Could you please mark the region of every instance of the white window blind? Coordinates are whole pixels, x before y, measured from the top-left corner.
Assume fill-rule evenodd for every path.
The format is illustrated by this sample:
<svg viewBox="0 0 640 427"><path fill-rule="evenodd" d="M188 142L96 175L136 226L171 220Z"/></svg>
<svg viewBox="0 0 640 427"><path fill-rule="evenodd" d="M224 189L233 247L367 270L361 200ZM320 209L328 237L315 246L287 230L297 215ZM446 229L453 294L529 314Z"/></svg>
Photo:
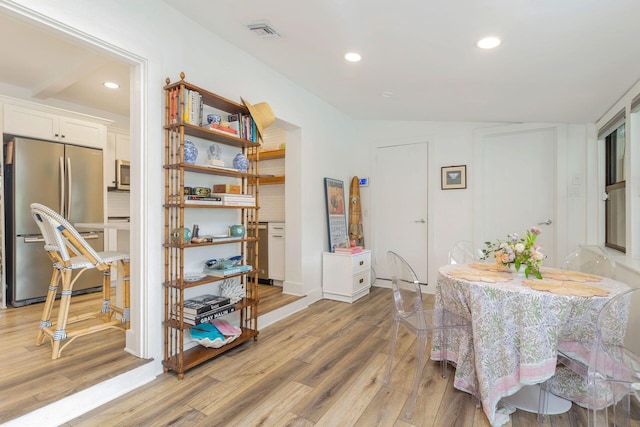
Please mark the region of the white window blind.
<svg viewBox="0 0 640 427"><path fill-rule="evenodd" d="M640 110L640 93L633 98L633 99L631 103L631 112L635 112Z"/></svg>
<svg viewBox="0 0 640 427"><path fill-rule="evenodd" d="M621 125L625 122L625 110L623 109L618 113L611 118L608 122L599 129L598 134L598 139L602 139L617 129Z"/></svg>

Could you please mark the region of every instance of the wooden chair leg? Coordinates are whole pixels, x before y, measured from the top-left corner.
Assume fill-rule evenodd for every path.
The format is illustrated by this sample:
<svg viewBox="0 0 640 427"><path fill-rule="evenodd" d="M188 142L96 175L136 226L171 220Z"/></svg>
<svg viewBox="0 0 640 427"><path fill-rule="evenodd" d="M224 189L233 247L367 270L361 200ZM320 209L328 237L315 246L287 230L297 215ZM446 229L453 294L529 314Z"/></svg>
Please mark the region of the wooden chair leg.
<svg viewBox="0 0 640 427"><path fill-rule="evenodd" d="M71 279L72 274L72 270L63 270L61 273L62 289L60 301L58 317L53 338L52 351L52 359L54 360L60 357L61 349L60 347L61 341L67 338L66 327L71 299L72 289L72 283Z"/></svg>
<svg viewBox="0 0 640 427"><path fill-rule="evenodd" d="M130 269L130 260L126 259L122 261L122 267L124 272L123 279L123 307L122 320L125 325L125 330L130 328Z"/></svg>
<svg viewBox="0 0 640 427"><path fill-rule="evenodd" d="M51 319L51 315L55 300L60 279L61 278L59 270L54 268L52 274L44 307L39 326L39 331L36 340L36 346L39 346L43 343L46 336L43 328L52 327Z"/></svg>
<svg viewBox="0 0 640 427"><path fill-rule="evenodd" d="M112 311L110 307L111 301L111 279L110 281L111 274L111 270L110 268L102 272L103 274L102 292L103 296L102 308L102 312L104 315L104 322L110 322L112 315Z"/></svg>

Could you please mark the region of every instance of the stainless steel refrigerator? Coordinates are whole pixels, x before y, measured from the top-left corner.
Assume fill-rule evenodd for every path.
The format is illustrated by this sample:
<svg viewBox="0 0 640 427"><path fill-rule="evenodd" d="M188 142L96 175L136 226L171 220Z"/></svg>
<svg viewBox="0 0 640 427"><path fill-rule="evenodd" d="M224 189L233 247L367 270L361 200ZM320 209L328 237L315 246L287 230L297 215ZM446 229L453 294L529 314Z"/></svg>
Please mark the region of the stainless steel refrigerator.
<svg viewBox="0 0 640 427"><path fill-rule="evenodd" d="M5 157L4 161L6 256L7 282L12 305L18 306L45 300L52 272L52 263L44 248L44 241L30 213L30 204L36 202L55 210L72 223L104 223L103 194L103 150L54 142L15 137L9 139L5 134ZM102 285L102 274L95 270L89 270L81 276L74 286L74 293L97 289ZM103 229L79 231L96 251L102 251L104 246Z"/></svg>

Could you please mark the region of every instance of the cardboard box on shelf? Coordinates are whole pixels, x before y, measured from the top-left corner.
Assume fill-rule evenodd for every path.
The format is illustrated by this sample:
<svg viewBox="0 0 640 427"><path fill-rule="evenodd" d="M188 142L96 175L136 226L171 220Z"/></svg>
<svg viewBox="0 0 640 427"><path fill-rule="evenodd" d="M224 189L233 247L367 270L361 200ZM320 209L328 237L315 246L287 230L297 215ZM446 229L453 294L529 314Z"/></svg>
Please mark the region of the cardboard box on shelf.
<svg viewBox="0 0 640 427"><path fill-rule="evenodd" d="M241 193L241 189L240 185L230 184L217 184L213 185L213 192L216 193L239 194Z"/></svg>

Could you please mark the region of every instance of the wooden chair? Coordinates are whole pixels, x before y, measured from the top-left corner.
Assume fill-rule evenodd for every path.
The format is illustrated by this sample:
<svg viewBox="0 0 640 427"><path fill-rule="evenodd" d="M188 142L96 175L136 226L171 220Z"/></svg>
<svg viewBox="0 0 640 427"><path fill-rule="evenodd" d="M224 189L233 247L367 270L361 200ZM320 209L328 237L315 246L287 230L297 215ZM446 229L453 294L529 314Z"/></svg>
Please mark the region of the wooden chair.
<svg viewBox="0 0 640 427"><path fill-rule="evenodd" d="M40 323L40 329L36 341L37 346L41 345L47 336L52 343L52 359L59 358L63 349L78 337L111 328L128 329L130 317L129 266L129 255L121 252L96 252L74 228L61 215L43 205L34 202L31 206L31 215L39 227L45 242L44 247L52 261L53 271ZM74 283L86 270L95 268L103 273L102 293L103 297L101 309L90 313L68 316ZM123 276L122 297L122 308L111 303L110 274L112 266ZM52 324L51 315L55 302L57 291L61 284L61 293L57 322ZM102 321L96 325L94 321L90 326L78 325L78 329L67 329L67 325L98 318Z"/></svg>

